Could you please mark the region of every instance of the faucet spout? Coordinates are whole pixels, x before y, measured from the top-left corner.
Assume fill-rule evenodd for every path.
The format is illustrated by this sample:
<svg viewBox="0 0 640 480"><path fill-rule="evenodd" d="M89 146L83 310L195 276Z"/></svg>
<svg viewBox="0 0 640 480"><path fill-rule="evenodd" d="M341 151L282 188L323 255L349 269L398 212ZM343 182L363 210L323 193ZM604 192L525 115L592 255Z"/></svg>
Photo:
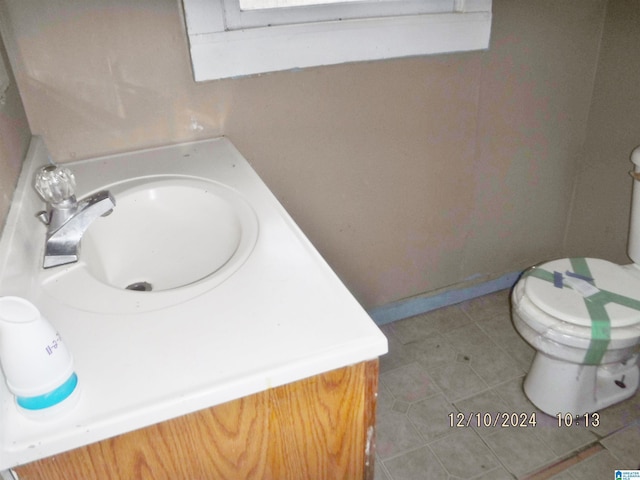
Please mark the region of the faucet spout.
<svg viewBox="0 0 640 480"><path fill-rule="evenodd" d="M96 218L110 214L115 205L115 200L109 191L100 191L77 202L74 194L75 180L71 171L65 168L50 165L40 169L36 178L35 185L37 191L50 206L50 210L46 212L39 212L38 217L48 226L47 230L43 268L49 268L78 261L80 242L84 234Z"/></svg>
<svg viewBox="0 0 640 480"><path fill-rule="evenodd" d="M50 229L47 235L43 268L49 268L71 263L78 261L79 248L82 236L97 217L109 215L115 206L115 200L109 191L101 191L80 201L75 208L62 210L53 208L51 214L51 225L59 224L58 228ZM66 216L66 219L59 219L60 216Z"/></svg>

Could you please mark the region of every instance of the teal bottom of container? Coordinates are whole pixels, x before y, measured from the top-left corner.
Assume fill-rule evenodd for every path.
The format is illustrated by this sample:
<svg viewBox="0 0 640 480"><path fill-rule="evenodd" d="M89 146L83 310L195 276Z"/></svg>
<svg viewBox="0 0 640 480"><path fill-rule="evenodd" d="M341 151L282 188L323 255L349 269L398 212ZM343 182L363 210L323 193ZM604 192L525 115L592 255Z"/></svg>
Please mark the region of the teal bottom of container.
<svg viewBox="0 0 640 480"><path fill-rule="evenodd" d="M78 377L74 372L64 383L55 389L45 394L32 397L16 397L17 404L24 409L33 411L46 409L60 403L69 397L76 389L78 382Z"/></svg>

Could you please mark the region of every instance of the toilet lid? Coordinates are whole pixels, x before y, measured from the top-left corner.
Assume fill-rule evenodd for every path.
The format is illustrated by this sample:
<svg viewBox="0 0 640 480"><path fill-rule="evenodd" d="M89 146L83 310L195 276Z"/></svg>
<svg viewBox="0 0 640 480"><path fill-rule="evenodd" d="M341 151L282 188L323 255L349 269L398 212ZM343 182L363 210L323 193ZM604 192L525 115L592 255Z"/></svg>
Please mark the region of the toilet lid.
<svg viewBox="0 0 640 480"><path fill-rule="evenodd" d="M550 315L564 321L583 326L590 326L593 320L606 320L606 318L592 319L587 308L586 302L598 302L603 303L612 328L629 326L640 322L640 279L633 276L619 265L601 259L583 258L566 258L548 262L535 267L525 273L525 293L533 304Z"/></svg>

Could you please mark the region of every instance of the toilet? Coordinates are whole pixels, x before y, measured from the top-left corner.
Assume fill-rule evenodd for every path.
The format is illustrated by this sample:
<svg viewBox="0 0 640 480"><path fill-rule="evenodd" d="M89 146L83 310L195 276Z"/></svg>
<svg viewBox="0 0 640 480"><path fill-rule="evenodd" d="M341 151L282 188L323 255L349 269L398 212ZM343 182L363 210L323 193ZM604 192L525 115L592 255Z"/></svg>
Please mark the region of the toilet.
<svg viewBox="0 0 640 480"><path fill-rule="evenodd" d="M640 146L632 154L631 159L635 166L628 254L634 263L622 266L597 258L567 258L554 260L537 265L525 271L514 287L511 296L513 322L517 332L537 351L523 385L525 394L538 409L552 416L565 415L580 416L592 413L631 397L637 390L640 377L639 359L640 339Z"/></svg>

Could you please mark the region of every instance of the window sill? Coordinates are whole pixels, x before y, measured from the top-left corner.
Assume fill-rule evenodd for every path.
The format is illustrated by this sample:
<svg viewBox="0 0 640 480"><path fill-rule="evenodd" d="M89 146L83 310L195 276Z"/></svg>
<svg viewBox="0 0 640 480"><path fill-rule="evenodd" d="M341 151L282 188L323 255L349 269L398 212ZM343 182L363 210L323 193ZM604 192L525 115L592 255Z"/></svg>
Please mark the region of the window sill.
<svg viewBox="0 0 640 480"><path fill-rule="evenodd" d="M287 25L206 33L190 33L189 38L194 77L197 82L203 81L244 76L270 72L344 63L484 49L488 48L491 28L491 13L484 11L415 15Z"/></svg>

